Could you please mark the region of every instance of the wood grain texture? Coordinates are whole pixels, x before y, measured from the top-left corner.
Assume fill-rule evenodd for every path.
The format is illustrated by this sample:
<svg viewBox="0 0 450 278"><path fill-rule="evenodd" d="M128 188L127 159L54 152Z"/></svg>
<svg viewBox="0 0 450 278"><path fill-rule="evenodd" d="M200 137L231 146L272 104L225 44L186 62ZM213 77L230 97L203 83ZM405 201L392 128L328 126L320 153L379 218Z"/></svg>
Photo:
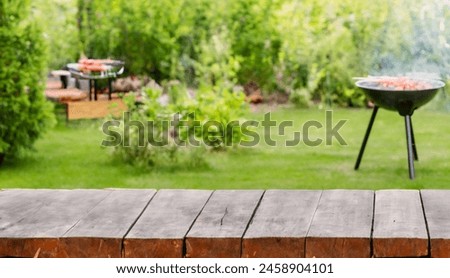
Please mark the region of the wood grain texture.
<svg viewBox="0 0 450 278"><path fill-rule="evenodd" d="M211 195L212 191L204 190L159 190L145 211L126 237L124 241L124 257L184 257L184 238L195 220Z"/></svg>
<svg viewBox="0 0 450 278"><path fill-rule="evenodd" d="M0 233L0 257L10 256L13 257L34 257L39 249L39 257L57 257L59 252L59 239L84 216L110 194L110 191L102 190L6 190L0 197L0 215L2 215Z"/></svg>
<svg viewBox="0 0 450 278"><path fill-rule="evenodd" d="M186 257L241 257L241 246L242 238L247 227L264 192L261 190L217 190L213 194L186 237Z"/></svg>
<svg viewBox="0 0 450 278"><path fill-rule="evenodd" d="M59 250L59 257L95 257L106 258L113 257L117 258L122 256L122 245L123 239L131 227L141 214L156 192L155 190L113 190L108 196L67 232L61 240L61 244Z"/></svg>
<svg viewBox="0 0 450 278"><path fill-rule="evenodd" d="M306 257L370 257L371 254L370 241L372 225L374 192L365 190L327 190L322 193L317 210L314 216L306 241Z"/></svg>
<svg viewBox="0 0 450 278"><path fill-rule="evenodd" d="M446 190L421 190L421 195L425 214L427 222L430 239L430 245L431 257L440 258L450 258L450 191Z"/></svg>
<svg viewBox="0 0 450 278"><path fill-rule="evenodd" d="M415 190L382 190L375 193L375 208L373 238L373 252L375 257L420 257L428 255L428 236L419 191Z"/></svg>
<svg viewBox="0 0 450 278"><path fill-rule="evenodd" d="M243 244L242 257L260 257L264 258L289 257L305 257L305 239L318 204L322 191L294 190L267 190L243 239Z"/></svg>
<svg viewBox="0 0 450 278"><path fill-rule="evenodd" d="M149 190L109 190L0 190L0 257L58 257L240 257L370 257L450 257L450 190L383 190L374 192L363 190L328 190L324 191L288 190L220 190L215 192L204 190Z"/></svg>

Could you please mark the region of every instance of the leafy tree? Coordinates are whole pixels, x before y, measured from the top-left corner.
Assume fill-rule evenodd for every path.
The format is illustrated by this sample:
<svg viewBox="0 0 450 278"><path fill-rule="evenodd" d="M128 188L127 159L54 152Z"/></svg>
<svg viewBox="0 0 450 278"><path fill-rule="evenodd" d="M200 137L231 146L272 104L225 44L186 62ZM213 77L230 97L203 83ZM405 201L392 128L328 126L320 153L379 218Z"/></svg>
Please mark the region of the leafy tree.
<svg viewBox="0 0 450 278"><path fill-rule="evenodd" d="M273 84L274 76L274 66L278 61L278 55L281 45L281 41L275 25L272 19L275 11L277 10L280 1L266 0L262 1L256 0L242 1L240 0L230 1L229 14L230 12L230 28L234 35L232 42L232 48L235 56L240 57L241 65L238 74L238 80L242 85L251 81L257 82L261 86L270 90L274 88Z"/></svg>
<svg viewBox="0 0 450 278"><path fill-rule="evenodd" d="M46 68L45 61L46 53L42 33L36 25L26 20L29 12L29 1L21 0L0 0L0 7L0 157L1 161L5 155L14 156L24 149L31 148L34 142L45 129L54 122L54 117L51 105L45 101L43 92Z"/></svg>
<svg viewBox="0 0 450 278"><path fill-rule="evenodd" d="M353 85L352 77L379 74L396 74L419 69L436 70L445 80L449 75L448 41L450 9L443 1L374 0L368 5L365 1L343 0L231 0L225 1L192 0L35 0L36 7L49 13L52 19L45 23L46 16L41 16L53 55L50 62L54 65L82 51L89 57L101 58L108 57L125 60L127 74L149 75L158 81L177 79L193 87L205 85L234 84L244 85L253 80L269 93L277 91L292 95L292 99L302 99L343 106L360 106L365 104L364 94ZM65 27L69 32L62 32L53 25ZM74 31L74 26L78 26L78 31Z"/></svg>
<svg viewBox="0 0 450 278"><path fill-rule="evenodd" d="M31 3L31 19L37 22L41 28L43 36L48 43L48 51L51 55L47 55L47 65L50 70L63 68L68 63L76 61L79 57L82 50L82 44L81 44L76 20L77 8L76 4L74 0L33 0Z"/></svg>

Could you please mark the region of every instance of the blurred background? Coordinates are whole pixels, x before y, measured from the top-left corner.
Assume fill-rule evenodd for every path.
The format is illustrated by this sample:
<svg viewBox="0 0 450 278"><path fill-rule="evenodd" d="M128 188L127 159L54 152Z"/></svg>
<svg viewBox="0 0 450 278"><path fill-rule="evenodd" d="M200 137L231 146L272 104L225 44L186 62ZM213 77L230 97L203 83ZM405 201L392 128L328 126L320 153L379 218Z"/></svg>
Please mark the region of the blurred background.
<svg viewBox="0 0 450 278"><path fill-rule="evenodd" d="M42 26L48 46L48 69L57 69L84 56L91 58L113 58L126 61L126 75L148 76L160 83L166 80L178 80L190 87L197 87L201 84L223 84L230 87L237 85L261 88L263 96L274 95L289 98L298 105L306 105L308 101L343 106L365 106L364 95L354 87L352 77L372 75L417 73L431 75L448 81L450 73L450 1L404 0L375 0L371 1L333 0L237 0L220 1L199 0L33 0L30 20L36 20ZM436 108L450 110L449 106L442 103Z"/></svg>

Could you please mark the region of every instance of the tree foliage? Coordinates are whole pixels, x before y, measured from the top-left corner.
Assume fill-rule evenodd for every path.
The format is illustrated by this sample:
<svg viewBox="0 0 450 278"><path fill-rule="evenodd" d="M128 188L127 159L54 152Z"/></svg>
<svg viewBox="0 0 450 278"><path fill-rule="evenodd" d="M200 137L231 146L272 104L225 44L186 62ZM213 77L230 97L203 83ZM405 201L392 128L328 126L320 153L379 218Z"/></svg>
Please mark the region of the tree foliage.
<svg viewBox="0 0 450 278"><path fill-rule="evenodd" d="M41 27L42 33L44 38L47 42L49 57L47 65L51 69L59 69L68 63L78 59L83 49L80 41L77 23L77 7L74 1L60 0L33 0L31 3L31 15L30 19L35 22L38 22Z"/></svg>
<svg viewBox="0 0 450 278"><path fill-rule="evenodd" d="M29 12L29 1L7 0L2 0L0 6L0 153L8 155L14 155L26 148L31 148L33 143L39 136L53 121L53 114L51 105L46 102L43 92L45 69L46 54L44 41L41 30L35 25L26 20Z"/></svg>
<svg viewBox="0 0 450 278"><path fill-rule="evenodd" d="M448 40L450 7L442 1L374 0L369 3L351 0L235 0L221 1L199 0L57 0L61 5L77 7L76 20L71 10L59 9L70 18L66 22L69 30L77 29L70 38L79 38L79 44L66 42L79 52L83 52L89 57L112 57L126 61L128 74L150 75L158 81L178 79L191 86L205 84L229 86L233 84L244 85L254 81L267 93L279 91L289 94L302 91L301 95L317 102L335 103L344 106L356 106L364 104L364 96L354 87L351 77L370 74L397 73L419 70L435 71L443 78L449 78L449 52ZM74 52L68 51L70 57ZM51 0L37 0L43 2Z"/></svg>

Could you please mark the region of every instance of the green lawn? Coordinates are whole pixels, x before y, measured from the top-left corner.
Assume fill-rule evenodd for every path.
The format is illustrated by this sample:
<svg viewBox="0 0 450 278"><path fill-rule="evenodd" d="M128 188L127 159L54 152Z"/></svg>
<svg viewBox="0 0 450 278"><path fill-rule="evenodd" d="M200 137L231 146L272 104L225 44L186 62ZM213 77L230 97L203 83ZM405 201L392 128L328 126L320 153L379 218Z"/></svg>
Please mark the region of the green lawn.
<svg viewBox="0 0 450 278"><path fill-rule="evenodd" d="M418 110L413 117L413 121L420 161L416 163L417 179L411 182L408 178L404 121L398 114L384 110L380 110L359 171L354 171L353 167L371 112L367 109L336 109L333 115L335 123L340 120L348 120L340 133L348 145L343 146L334 141L330 147L324 144L316 147L309 147L302 143L294 147L283 147L283 141L292 138L293 128L288 129L285 136L273 136L277 141L278 147L270 147L263 143L258 146L225 153L211 153L208 157L209 169L192 170L156 169L147 171L113 161L108 151L99 147L103 136L100 131L100 121L80 121L67 124L61 123L45 135L36 143L36 150L15 161L6 161L0 168L0 188L106 188L113 187L136 188L193 188L216 189L254 189L259 188L286 189L290 188L297 189L345 188L364 189L401 188L450 188L450 114ZM279 108L271 114L274 120L292 120L295 124L295 130L301 130L300 126L308 120L317 120L325 124L325 111L316 109L300 110L289 108ZM318 130L311 134L312 139L324 137L324 130ZM250 113L247 118L262 119L264 112Z"/></svg>

